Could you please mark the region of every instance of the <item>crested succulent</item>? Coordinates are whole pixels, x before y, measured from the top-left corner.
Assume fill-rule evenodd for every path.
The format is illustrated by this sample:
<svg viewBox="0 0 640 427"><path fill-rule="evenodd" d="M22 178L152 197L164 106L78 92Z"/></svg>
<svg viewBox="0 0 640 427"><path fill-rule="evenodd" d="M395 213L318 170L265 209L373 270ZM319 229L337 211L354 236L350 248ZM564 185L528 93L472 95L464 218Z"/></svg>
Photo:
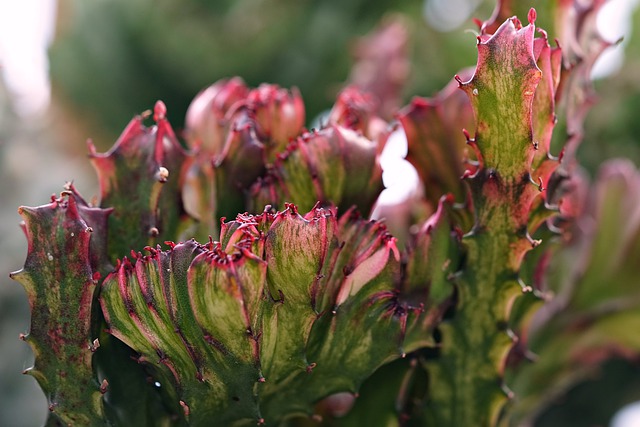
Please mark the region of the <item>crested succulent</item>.
<svg viewBox="0 0 640 427"><path fill-rule="evenodd" d="M99 176L100 202L88 204L71 184L47 205L20 209L29 246L24 268L12 275L26 290L32 310L31 332L23 337L33 348L37 361L31 370L50 402L50 425L318 425L505 426L536 425L548 410L612 359L638 360L640 340L632 331L638 322L637 268L640 171L621 161L605 164L590 196L575 156L592 90L588 77L591 65L606 43L594 36L592 24L601 3L562 2L544 11L560 42L552 48L546 31L536 28L537 12L530 8L523 26L510 1L501 1L489 21L479 22L477 67L463 70L442 92L430 98L415 98L389 122L406 70L392 78L386 57L403 62L406 34L395 21L361 43L361 59L379 68L381 81L368 81L357 69L318 129L307 130L301 93L267 84L251 89L239 78L220 81L199 93L188 111L184 147L169 124L163 102L132 120L112 149L101 155L90 144L90 157ZM383 185L380 157L393 132L406 134L409 159L419 174L421 187L410 208L375 210ZM375 211L404 218L401 242L389 232L383 219L371 219Z"/></svg>

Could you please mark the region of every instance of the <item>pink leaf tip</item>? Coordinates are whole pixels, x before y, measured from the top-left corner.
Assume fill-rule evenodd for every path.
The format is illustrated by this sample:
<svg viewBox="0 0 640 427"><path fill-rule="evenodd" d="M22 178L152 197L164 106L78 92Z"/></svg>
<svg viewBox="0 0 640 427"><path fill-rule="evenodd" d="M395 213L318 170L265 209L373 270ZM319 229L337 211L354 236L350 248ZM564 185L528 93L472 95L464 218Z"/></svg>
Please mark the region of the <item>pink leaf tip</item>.
<svg viewBox="0 0 640 427"><path fill-rule="evenodd" d="M158 100L155 105L154 108L154 120L157 122L166 118L166 110L167 112L166 106L163 101Z"/></svg>
<svg viewBox="0 0 640 427"><path fill-rule="evenodd" d="M537 12L536 12L535 8L531 8L528 13L528 20L529 24L534 24L536 20L537 16Z"/></svg>

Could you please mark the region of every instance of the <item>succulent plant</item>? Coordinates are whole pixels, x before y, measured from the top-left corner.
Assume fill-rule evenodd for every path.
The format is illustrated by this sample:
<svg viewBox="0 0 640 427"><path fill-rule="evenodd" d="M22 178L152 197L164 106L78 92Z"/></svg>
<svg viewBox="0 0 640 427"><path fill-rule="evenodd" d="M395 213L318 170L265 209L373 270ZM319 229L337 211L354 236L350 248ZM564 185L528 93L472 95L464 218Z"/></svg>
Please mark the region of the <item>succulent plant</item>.
<svg viewBox="0 0 640 427"><path fill-rule="evenodd" d="M32 373L50 402L50 425L324 425L499 426L534 425L547 410L611 358L638 360L640 341L630 330L638 323L635 258L640 247L637 210L640 173L622 161L605 164L590 196L574 155L588 103L588 71L604 42L591 36L590 23L601 5L561 2L545 16L561 29L560 46L551 47L546 31L536 30L537 11L529 9L526 26L510 15L513 4L500 1L492 18L479 24L477 66L461 72L449 86L432 98L416 98L397 113L398 122L388 122L388 107L397 101L398 89L389 82L352 85L344 88L320 129L306 130L304 107L300 93L268 84L250 90L239 77L218 82L198 94L187 114L184 149L168 122L164 103L133 119L108 154L89 154L100 178L100 203L88 204L71 184L47 205L20 209L29 245L25 268L11 275L26 288L33 314L30 334L23 336L37 355ZM383 186L380 156L392 133L400 128L408 139L408 157L422 181L420 195L406 202L420 204L422 212L383 210L387 215L407 216L402 245L372 213ZM366 54L375 58L376 37L366 41ZM382 55L402 57L403 41ZM386 31L405 37L393 24ZM557 143L568 147L554 156ZM376 68L391 65L376 59ZM155 125L143 124L152 114Z"/></svg>

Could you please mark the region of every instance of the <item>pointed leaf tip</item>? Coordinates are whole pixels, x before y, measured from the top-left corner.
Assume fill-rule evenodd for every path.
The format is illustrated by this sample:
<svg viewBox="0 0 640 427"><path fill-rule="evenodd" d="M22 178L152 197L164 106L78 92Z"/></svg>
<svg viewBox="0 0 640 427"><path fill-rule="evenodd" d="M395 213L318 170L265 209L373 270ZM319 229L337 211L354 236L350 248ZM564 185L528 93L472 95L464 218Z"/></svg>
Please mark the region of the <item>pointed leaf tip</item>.
<svg viewBox="0 0 640 427"><path fill-rule="evenodd" d="M154 120L157 122L166 118L166 114L167 110L166 106L163 101L159 100L155 103L154 110Z"/></svg>

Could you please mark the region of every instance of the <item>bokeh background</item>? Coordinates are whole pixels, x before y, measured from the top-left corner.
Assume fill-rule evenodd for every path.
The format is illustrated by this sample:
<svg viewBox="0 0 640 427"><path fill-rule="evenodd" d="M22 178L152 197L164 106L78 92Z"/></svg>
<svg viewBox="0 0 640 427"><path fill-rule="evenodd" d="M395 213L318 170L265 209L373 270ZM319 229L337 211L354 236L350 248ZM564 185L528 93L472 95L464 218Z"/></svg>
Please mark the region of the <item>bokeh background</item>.
<svg viewBox="0 0 640 427"><path fill-rule="evenodd" d="M198 91L221 78L239 75L252 87L264 82L299 87L304 98L309 121L332 105L335 96L349 78L358 40L384 20L399 15L408 28L411 69L403 93L405 103L414 95L430 96L446 85L456 72L475 63L476 55L473 17L487 20L494 5L491 0L35 0L0 0L0 426L34 426L43 424L47 411L44 397L33 378L20 375L34 361L28 346L17 338L29 328L28 302L22 287L8 279L8 272L21 268L27 249L18 224L17 206L45 204L52 193L59 192L65 182L73 179L78 190L89 198L97 193L96 180L86 158L86 138L91 138L101 152L107 150L132 116L152 107L158 98L167 104L169 118L178 133L183 126L186 109ZM640 29L637 0L611 0L599 18L605 39L614 40L625 34L624 42L608 53L594 71L599 99L586 121L586 139L578 152L583 165L592 173L607 158L623 156L640 162ZM612 381L624 377L628 366L614 366L605 379ZM617 419L615 427L640 425L640 421ZM550 1L530 1L531 5L542 7Z"/></svg>

